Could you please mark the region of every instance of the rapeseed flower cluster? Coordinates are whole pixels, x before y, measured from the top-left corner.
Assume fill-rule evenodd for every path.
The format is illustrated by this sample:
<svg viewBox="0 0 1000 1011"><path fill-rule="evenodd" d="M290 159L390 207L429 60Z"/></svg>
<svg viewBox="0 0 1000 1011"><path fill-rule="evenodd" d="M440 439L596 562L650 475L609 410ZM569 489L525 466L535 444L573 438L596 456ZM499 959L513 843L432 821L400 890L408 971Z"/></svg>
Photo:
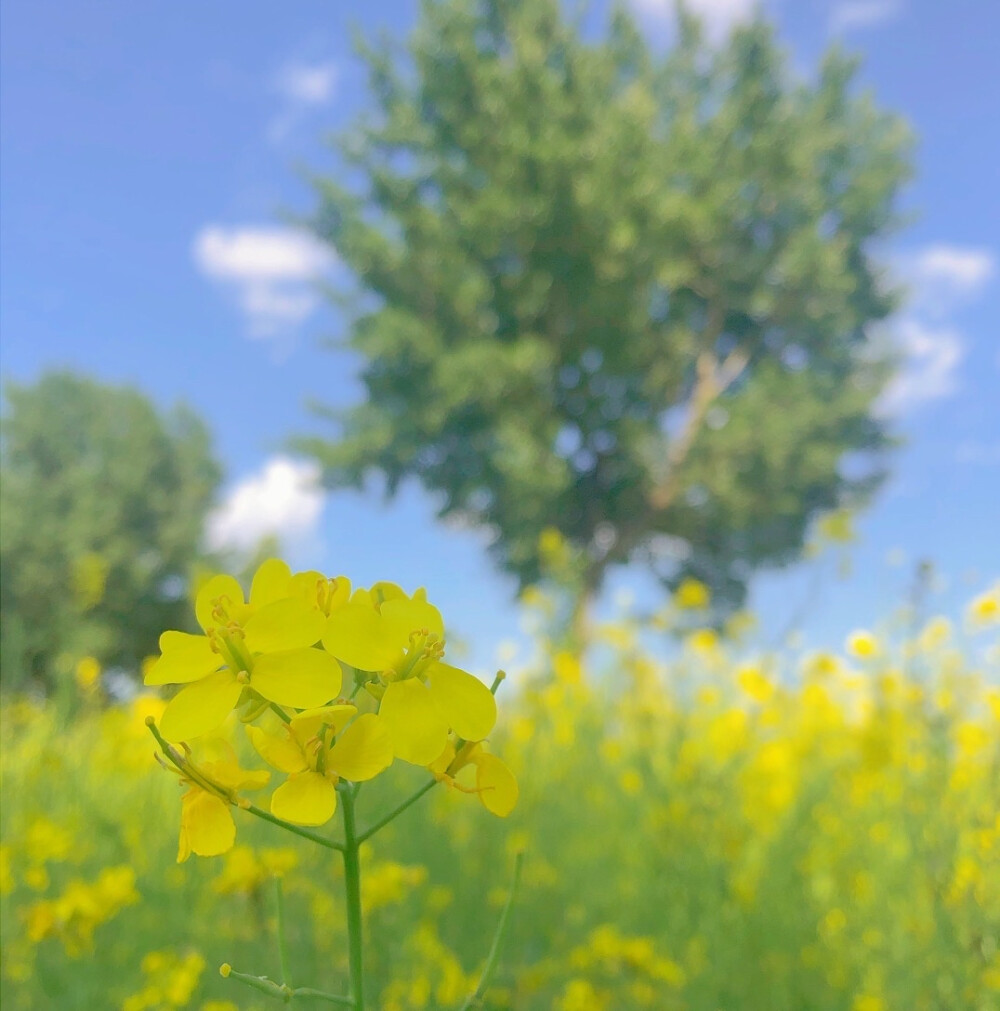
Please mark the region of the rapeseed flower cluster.
<svg viewBox="0 0 1000 1011"><path fill-rule="evenodd" d="M135 887L135 872L130 866L122 865L103 869L94 882L88 882L77 878L70 881L60 895L53 899L36 902L28 908L26 915L26 931L28 939L36 944L50 937L58 937L68 955L78 957L91 948L95 929L101 924L115 917L121 909L140 900Z"/></svg>
<svg viewBox="0 0 1000 1011"><path fill-rule="evenodd" d="M269 799L270 814L292 825L322 826L332 818L338 805L338 783L363 784L385 772L396 759L430 769L438 780L477 796L491 813L506 817L517 803L517 783L507 766L483 746L497 720L494 691L470 673L444 662L446 640L443 619L421 589L411 595L392 583L379 583L369 589L353 589L345 577L328 578L315 571L293 573L283 561L269 558L255 572L248 596L233 576L215 575L203 584L194 603L201 634L167 630L160 638L161 655L145 672L146 685L181 685L159 718L159 735L184 748L168 750L186 788L182 803L179 862L193 853L207 857L229 851L236 838L230 806L252 807L240 792L264 787L271 778L269 770L243 771L232 754L207 760L194 756L187 742L211 741L234 710L245 726L254 751L280 778Z"/></svg>

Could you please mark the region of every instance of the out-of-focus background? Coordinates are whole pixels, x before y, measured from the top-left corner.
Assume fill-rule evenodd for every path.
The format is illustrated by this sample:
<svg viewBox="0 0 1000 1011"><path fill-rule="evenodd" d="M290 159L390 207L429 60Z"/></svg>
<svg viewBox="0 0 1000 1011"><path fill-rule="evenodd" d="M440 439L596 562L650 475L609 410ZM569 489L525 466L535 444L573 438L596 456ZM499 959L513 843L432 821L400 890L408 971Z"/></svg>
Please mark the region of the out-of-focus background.
<svg viewBox="0 0 1000 1011"><path fill-rule="evenodd" d="M9 0L2 15L2 484L0 698L3 722L3 1000L15 1008L256 1008L213 972L223 959L274 975L271 877L283 876L295 918L293 962L304 983L335 985L345 966L336 874L307 850L244 824L232 855L173 866L177 790L154 764L142 719L163 706L140 682L161 630L191 626L190 594L209 571L242 572L276 552L298 567L426 589L448 621L450 654L487 681L504 666L507 718L498 731L523 786L520 809L502 824L455 797L435 797L366 857L375 992L382 1008L458 1007L475 978L516 849L526 848L526 888L489 1008L883 1009L1000 1008L1000 537L1000 375L995 47L1000 11L985 0L943 5L924 0L698 0L579 5L536 0L318 5L77 5Z"/></svg>

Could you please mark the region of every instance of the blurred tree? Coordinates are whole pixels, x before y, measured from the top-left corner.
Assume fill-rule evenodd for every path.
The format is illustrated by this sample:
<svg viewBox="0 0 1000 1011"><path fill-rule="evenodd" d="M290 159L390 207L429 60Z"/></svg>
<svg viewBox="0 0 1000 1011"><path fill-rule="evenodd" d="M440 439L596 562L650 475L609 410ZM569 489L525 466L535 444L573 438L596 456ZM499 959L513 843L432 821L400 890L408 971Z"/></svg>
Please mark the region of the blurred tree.
<svg viewBox="0 0 1000 1011"><path fill-rule="evenodd" d="M873 407L892 369L871 331L896 305L872 255L896 223L893 200L908 171L909 134L901 122L853 91L854 63L833 51L812 83L791 77L769 27L759 21L735 31L719 48L704 43L698 22L681 10L678 43L665 57L653 55L623 8L613 13L607 40L586 40L555 0L427 0L406 63L388 46L365 50L378 109L338 142L354 187L318 177L321 206L315 225L361 282L349 344L364 358L365 402L346 412L325 412L341 426L336 441L302 440L321 461L331 483L359 486L370 472L383 475L389 495L411 474L440 496L440 514L488 528L496 560L525 585L544 568L540 533L554 527L579 554L584 598L598 591L609 566L642 559L670 587L689 575L708 583L721 606L739 603L754 569L796 559L815 514L861 504L878 485L889 436Z"/></svg>
<svg viewBox="0 0 1000 1011"><path fill-rule="evenodd" d="M184 626L189 608L186 591L191 568L198 558L205 516L221 477L204 423L182 408L163 418L141 393L62 372L45 375L34 386L8 384L0 445L0 610L2 677L6 688L31 684L48 691L83 655L137 672L144 657L157 651L157 637L164 628Z"/></svg>

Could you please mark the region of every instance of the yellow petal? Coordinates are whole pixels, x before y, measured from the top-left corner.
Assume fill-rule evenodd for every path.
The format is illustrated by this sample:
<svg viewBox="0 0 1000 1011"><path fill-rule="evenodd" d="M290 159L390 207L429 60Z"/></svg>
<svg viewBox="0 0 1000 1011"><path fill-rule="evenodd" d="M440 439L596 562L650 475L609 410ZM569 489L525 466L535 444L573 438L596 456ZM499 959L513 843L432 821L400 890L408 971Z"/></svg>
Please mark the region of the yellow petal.
<svg viewBox="0 0 1000 1011"><path fill-rule="evenodd" d="M304 648L317 643L322 636L326 626L326 619L316 608L312 608L303 599L287 597L267 604L249 616L243 627L248 648L253 653Z"/></svg>
<svg viewBox="0 0 1000 1011"><path fill-rule="evenodd" d="M481 753L475 758L476 772L476 783L479 798L488 811L500 817L508 816L516 805L519 793L517 781L513 774L503 761L493 754Z"/></svg>
<svg viewBox="0 0 1000 1011"><path fill-rule="evenodd" d="M249 725L246 729L253 746L262 759L274 768L286 773L294 773L306 770L308 766L305 756L298 742L286 731L276 734L271 734L258 727Z"/></svg>
<svg viewBox="0 0 1000 1011"><path fill-rule="evenodd" d="M222 854L229 850L235 842L236 828L228 805L217 796L197 788L193 788L182 797L181 823L178 856L178 862L184 862L192 852L201 856L213 856Z"/></svg>
<svg viewBox="0 0 1000 1011"><path fill-rule="evenodd" d="M212 650L209 639L203 635L194 635L177 631L167 631L160 635L159 644L162 655L153 662L144 679L145 685L158 685L187 683L198 680L217 670L224 662L221 656Z"/></svg>
<svg viewBox="0 0 1000 1011"><path fill-rule="evenodd" d="M263 562L256 571L253 577L250 594L250 603L256 608L262 607L274 601L289 596L289 586L291 578L291 570L285 562L276 558L271 558Z"/></svg>
<svg viewBox="0 0 1000 1011"><path fill-rule="evenodd" d="M407 642L395 643L387 640L382 627L382 620L378 612L362 603L352 601L344 606L337 609L330 615L323 638L323 645L331 654L343 662L364 671L383 671L396 662Z"/></svg>
<svg viewBox="0 0 1000 1011"><path fill-rule="evenodd" d="M251 678L252 687L269 700L279 704L305 709L321 706L339 694L342 681L341 668L335 659L323 650L304 648L267 653L255 658Z"/></svg>
<svg viewBox="0 0 1000 1011"><path fill-rule="evenodd" d="M288 596L292 596L303 600L312 607L317 607L319 603L319 590L326 582L326 577L320 572L316 570L307 570L292 575L289 583Z"/></svg>
<svg viewBox="0 0 1000 1011"><path fill-rule="evenodd" d="M333 815L336 809L337 799L335 787L327 778L313 771L308 771L292 776L274 792L271 801L271 812L278 817L296 824L317 826L326 823Z"/></svg>
<svg viewBox="0 0 1000 1011"><path fill-rule="evenodd" d="M382 604L380 609L383 625L383 634L403 648L408 644L410 634L415 631L424 630L434 633L441 639L444 635L443 621L437 608L425 601L404 598L390 599Z"/></svg>
<svg viewBox="0 0 1000 1011"><path fill-rule="evenodd" d="M317 608L326 615L347 603L351 595L351 584L349 579L343 575L328 579L316 570L310 570L292 575L290 584L289 595L303 599L312 607Z"/></svg>
<svg viewBox="0 0 1000 1011"><path fill-rule="evenodd" d="M496 723L497 711L495 698L486 685L477 678L467 672L443 663L434 663L427 668L428 684L432 697L450 726L460 738L470 741L480 741L487 737Z"/></svg>
<svg viewBox="0 0 1000 1011"><path fill-rule="evenodd" d="M337 740L328 757L328 767L344 778L356 782L372 779L391 765L393 757L393 749L390 734L379 717L370 713L361 716L350 725Z"/></svg>
<svg viewBox="0 0 1000 1011"><path fill-rule="evenodd" d="M226 623L213 614L217 602L226 612L230 620L242 620L245 609L242 587L233 576L221 574L211 577L200 589L197 596L195 608L197 618L202 628L206 630Z"/></svg>
<svg viewBox="0 0 1000 1011"><path fill-rule="evenodd" d="M379 714L388 729L395 755L405 761L425 766L437 760L447 743L447 724L432 699L427 687L416 678L392 683L387 688L380 705Z"/></svg>
<svg viewBox="0 0 1000 1011"><path fill-rule="evenodd" d="M444 750L428 767L437 776L444 776L447 772L449 767L456 757L456 749L450 738Z"/></svg>
<svg viewBox="0 0 1000 1011"><path fill-rule="evenodd" d="M293 717L291 723L291 728L298 740L304 743L316 735L323 724L330 727L333 734L338 734L350 721L357 713L356 706L349 704L340 704L306 710Z"/></svg>
<svg viewBox="0 0 1000 1011"><path fill-rule="evenodd" d="M239 699L242 687L230 671L224 670L202 679L180 690L168 704L160 720L160 731L167 740L176 742L192 738L220 727Z"/></svg>

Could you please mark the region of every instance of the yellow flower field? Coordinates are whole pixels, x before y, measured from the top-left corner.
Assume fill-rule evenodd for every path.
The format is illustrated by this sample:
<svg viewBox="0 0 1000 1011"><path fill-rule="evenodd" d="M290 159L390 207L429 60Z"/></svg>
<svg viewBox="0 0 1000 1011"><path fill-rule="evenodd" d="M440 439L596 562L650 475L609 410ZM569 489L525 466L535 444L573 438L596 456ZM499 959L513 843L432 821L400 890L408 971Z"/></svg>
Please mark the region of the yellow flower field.
<svg viewBox="0 0 1000 1011"><path fill-rule="evenodd" d="M695 627L668 656L651 647L650 624L626 619L594 628L586 657L539 632L537 660L502 685L499 726L484 733L516 775L521 797L502 820L444 782L360 847L361 896L370 1006L392 1011L465 1007L591 1011L650 1008L869 1011L1000 1008L1000 699L996 587L975 599L966 615L925 622L906 638L858 629L839 653L750 653L737 637ZM160 724L167 701L147 688L128 702L110 703L85 663L73 707L8 698L2 709L4 810L0 878L3 901L3 1006L7 1009L256 1011L281 1003L238 978L288 975L297 986L342 993L350 970L340 855L220 802L189 779L182 786L157 766L147 720ZM232 713L210 739L249 775L270 766L262 797L304 777L316 792L293 798L285 812L325 833L318 815L340 740L325 752L329 768L281 739L250 738ZM215 800L235 825L235 840L211 838L221 854L178 861L178 830L186 826L189 852L203 842L187 795ZM425 782L426 771L398 761L365 784L363 803L376 819ZM516 854L524 852L523 873L490 984L481 1000L470 1005L509 889ZM382 740L358 734L359 753L377 756ZM697 588L686 588L679 608L702 606ZM285 937L281 952L275 935L280 901ZM294 1006L323 1006L303 991Z"/></svg>

